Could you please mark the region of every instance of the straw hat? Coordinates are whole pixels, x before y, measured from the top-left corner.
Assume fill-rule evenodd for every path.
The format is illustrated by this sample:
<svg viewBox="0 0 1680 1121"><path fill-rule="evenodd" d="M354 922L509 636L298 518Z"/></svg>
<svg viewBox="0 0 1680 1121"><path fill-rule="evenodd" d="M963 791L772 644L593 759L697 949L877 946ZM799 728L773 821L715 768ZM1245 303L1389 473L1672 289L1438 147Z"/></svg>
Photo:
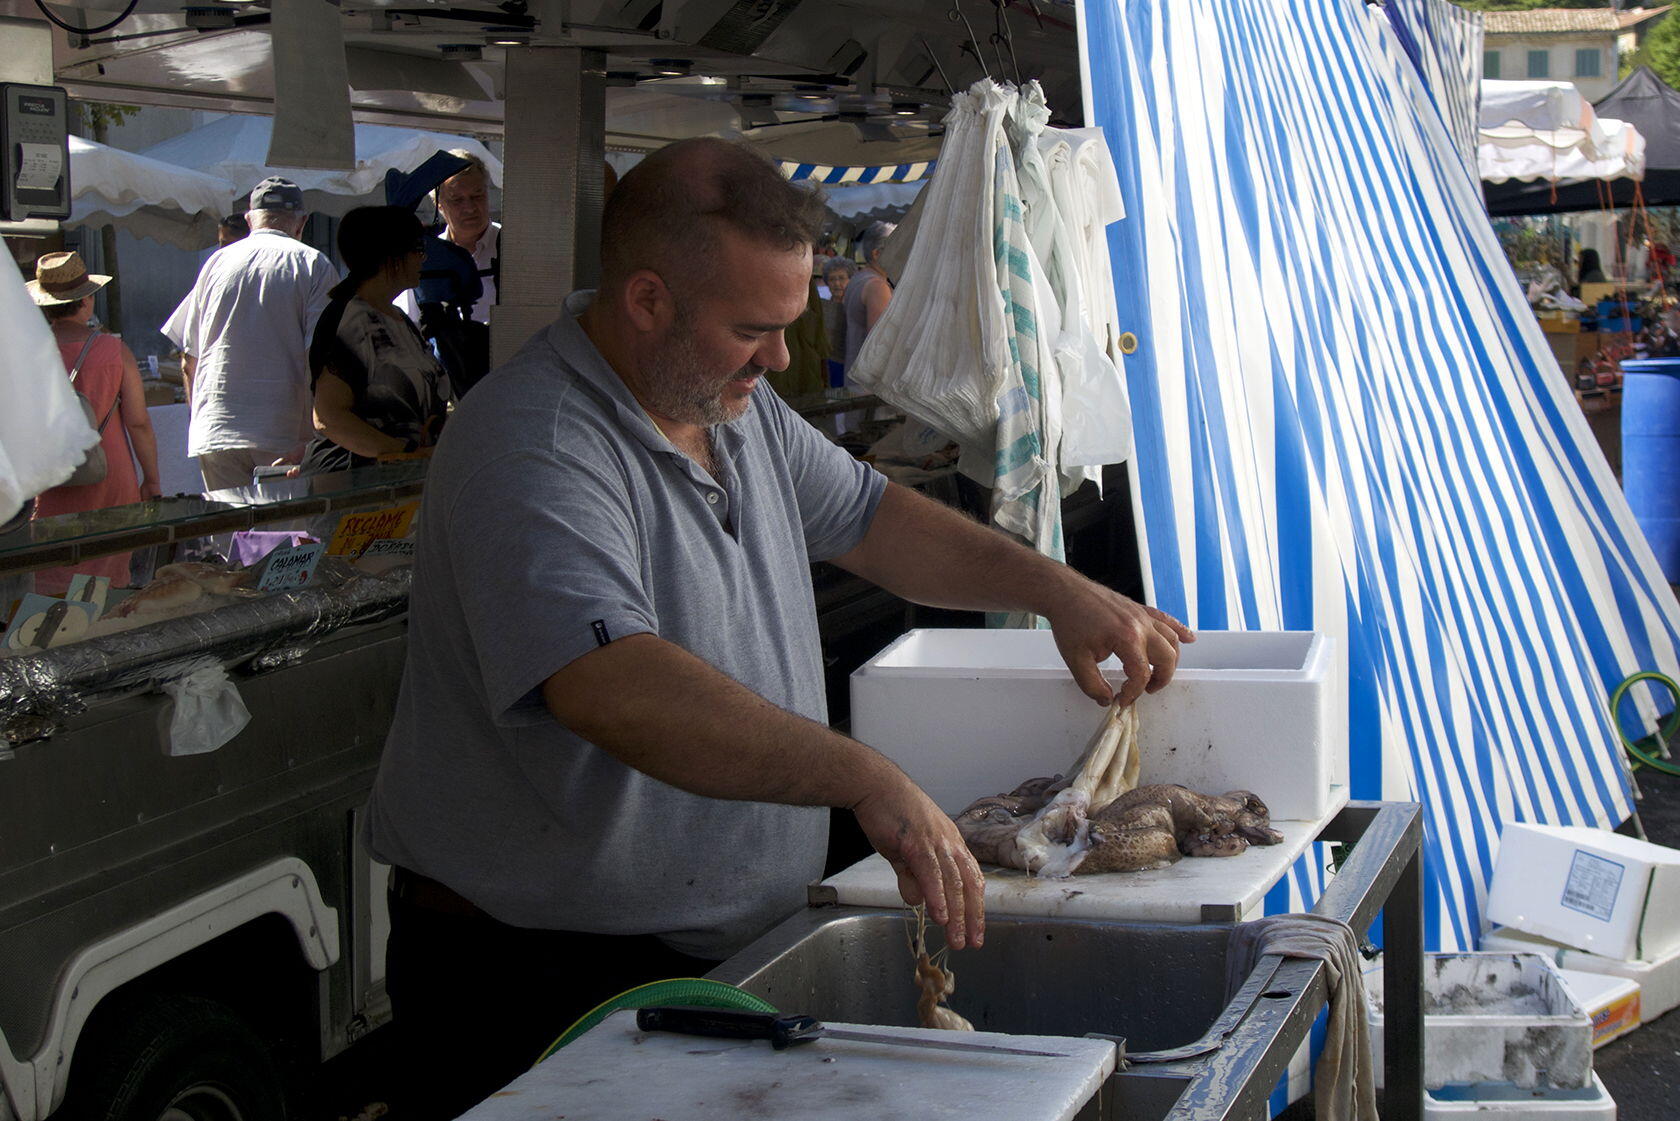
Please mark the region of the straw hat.
<svg viewBox="0 0 1680 1121"><path fill-rule="evenodd" d="M110 282L111 276L89 274L79 253L72 251L43 254L36 263L36 279L26 285L34 302L41 307L76 302L92 294Z"/></svg>

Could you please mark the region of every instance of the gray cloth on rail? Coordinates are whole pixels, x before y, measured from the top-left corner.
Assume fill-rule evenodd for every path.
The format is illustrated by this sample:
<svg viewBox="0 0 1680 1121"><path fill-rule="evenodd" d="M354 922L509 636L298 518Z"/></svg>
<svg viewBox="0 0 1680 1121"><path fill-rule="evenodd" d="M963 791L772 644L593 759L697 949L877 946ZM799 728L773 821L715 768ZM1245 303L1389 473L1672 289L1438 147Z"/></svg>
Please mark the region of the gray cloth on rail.
<svg viewBox="0 0 1680 1121"><path fill-rule="evenodd" d="M1314 1077L1317 1121L1377 1121L1374 1064L1369 1032L1365 988L1356 934L1347 924L1332 918L1310 914L1291 914L1270 917L1234 927L1227 953L1227 991L1234 994L1264 954L1324 961L1328 967L1329 1007L1327 1033Z"/></svg>

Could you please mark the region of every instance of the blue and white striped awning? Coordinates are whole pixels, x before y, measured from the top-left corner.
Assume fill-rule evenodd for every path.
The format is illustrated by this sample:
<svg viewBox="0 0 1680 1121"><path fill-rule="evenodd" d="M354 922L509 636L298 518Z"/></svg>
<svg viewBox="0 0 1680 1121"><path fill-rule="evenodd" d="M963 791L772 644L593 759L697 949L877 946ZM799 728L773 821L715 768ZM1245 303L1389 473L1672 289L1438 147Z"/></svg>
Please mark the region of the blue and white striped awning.
<svg viewBox="0 0 1680 1121"><path fill-rule="evenodd" d="M1477 165L1479 106L1482 74L1483 18L1480 12L1468 10L1443 0L1389 0L1385 6L1397 36L1454 139L1468 169Z"/></svg>
<svg viewBox="0 0 1680 1121"><path fill-rule="evenodd" d="M853 166L833 166L785 161L778 161L781 171L790 181L809 180L830 185L842 185L918 181L932 174L937 161L928 161L900 164Z"/></svg>
<svg viewBox="0 0 1680 1121"><path fill-rule="evenodd" d="M1351 795L1424 802L1428 941L1438 949L1474 946L1501 828L1510 820L1612 826L1630 814L1629 790L1606 700L1611 688L1635 670L1680 670L1680 612L1493 235L1477 186L1436 103L1382 7L1353 0L1182 0L1168 5L1094 0L1079 5L1088 121L1106 129L1128 211L1109 231L1121 324L1141 345L1125 359L1137 449L1132 475L1147 585L1155 603L1201 627L1315 629L1332 633L1347 652ZM1296 908L1316 895L1325 876L1323 859L1301 862L1267 905Z"/></svg>

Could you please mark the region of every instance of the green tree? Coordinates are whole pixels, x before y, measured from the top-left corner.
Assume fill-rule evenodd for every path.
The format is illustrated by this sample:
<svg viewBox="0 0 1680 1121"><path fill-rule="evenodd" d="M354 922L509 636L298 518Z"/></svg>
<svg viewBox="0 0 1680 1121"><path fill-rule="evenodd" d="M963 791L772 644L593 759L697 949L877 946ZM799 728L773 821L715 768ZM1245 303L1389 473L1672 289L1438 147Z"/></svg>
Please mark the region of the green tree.
<svg viewBox="0 0 1680 1121"><path fill-rule="evenodd" d="M1672 86L1680 85L1680 21L1664 16L1649 33L1631 59L1633 68L1642 65L1648 66L1665 82Z"/></svg>

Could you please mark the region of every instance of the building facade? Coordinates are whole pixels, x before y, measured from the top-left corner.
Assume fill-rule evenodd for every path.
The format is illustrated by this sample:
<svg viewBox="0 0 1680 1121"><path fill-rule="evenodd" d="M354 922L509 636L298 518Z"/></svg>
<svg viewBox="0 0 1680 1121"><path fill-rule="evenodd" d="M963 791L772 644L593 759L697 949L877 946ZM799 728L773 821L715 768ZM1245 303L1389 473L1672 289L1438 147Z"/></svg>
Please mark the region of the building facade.
<svg viewBox="0 0 1680 1121"><path fill-rule="evenodd" d="M1596 101L1617 84L1620 57L1635 50L1643 38L1670 10L1670 6L1617 11L1609 9L1537 9L1521 11L1491 11L1484 13L1484 79L1565 81L1573 83L1587 101Z"/></svg>

